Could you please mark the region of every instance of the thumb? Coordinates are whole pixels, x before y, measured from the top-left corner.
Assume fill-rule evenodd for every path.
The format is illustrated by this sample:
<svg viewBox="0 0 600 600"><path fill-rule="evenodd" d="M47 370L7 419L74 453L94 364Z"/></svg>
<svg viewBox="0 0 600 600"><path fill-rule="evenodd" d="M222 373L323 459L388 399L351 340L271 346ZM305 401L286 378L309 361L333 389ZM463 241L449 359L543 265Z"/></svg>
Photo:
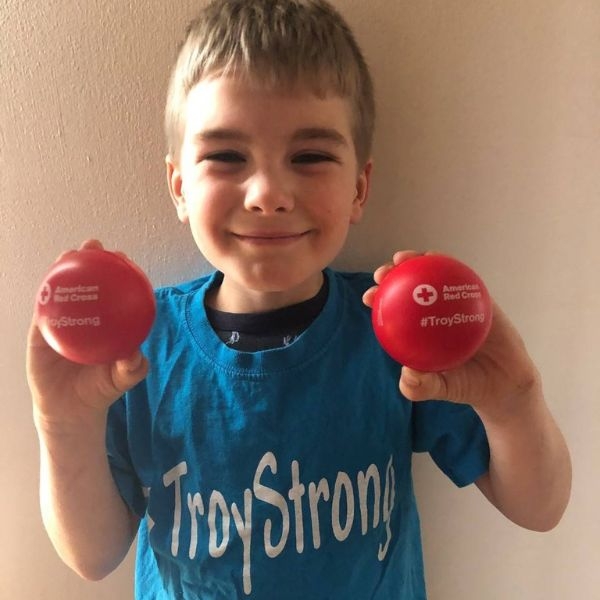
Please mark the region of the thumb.
<svg viewBox="0 0 600 600"><path fill-rule="evenodd" d="M445 373L423 372L404 366L401 372L400 385L399 383L401 393L409 400L414 401L420 401L434 399L448 399L449 393L448 381Z"/></svg>
<svg viewBox="0 0 600 600"><path fill-rule="evenodd" d="M142 353L138 349L131 357L117 361L113 364L111 373L114 387L119 393L123 393L129 390L146 377L149 370L149 363Z"/></svg>

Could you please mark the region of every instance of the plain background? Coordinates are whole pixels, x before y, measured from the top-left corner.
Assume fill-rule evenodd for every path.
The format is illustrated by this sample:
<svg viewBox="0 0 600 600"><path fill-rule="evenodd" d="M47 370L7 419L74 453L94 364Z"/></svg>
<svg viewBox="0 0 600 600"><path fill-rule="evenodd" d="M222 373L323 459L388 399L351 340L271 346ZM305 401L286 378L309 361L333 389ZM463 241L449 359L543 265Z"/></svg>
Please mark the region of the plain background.
<svg viewBox="0 0 600 600"><path fill-rule="evenodd" d="M422 517L429 592L432 600L565 600L598 597L600 586L600 383L599 374L600 294L600 109L600 5L597 0L369 0L337 0L365 51L376 81L379 113L374 182L366 219L353 230L338 267L371 270L400 248L434 249L454 254L475 268L520 330L543 375L547 399L568 440L574 464L572 503L558 529L544 535L521 530L498 515L473 487L458 491L433 467L429 457L417 456L414 469ZM162 110L169 69L185 24L194 15L198 1L46 0L0 0L0 384L0 598L8 600L117 600L131 598L132 556L109 579L97 584L82 582L57 559L41 525L37 491L38 454L24 369L25 338L37 285L57 254L92 236L128 253L147 271L155 286L175 282L209 270L170 204L165 182Z"/></svg>

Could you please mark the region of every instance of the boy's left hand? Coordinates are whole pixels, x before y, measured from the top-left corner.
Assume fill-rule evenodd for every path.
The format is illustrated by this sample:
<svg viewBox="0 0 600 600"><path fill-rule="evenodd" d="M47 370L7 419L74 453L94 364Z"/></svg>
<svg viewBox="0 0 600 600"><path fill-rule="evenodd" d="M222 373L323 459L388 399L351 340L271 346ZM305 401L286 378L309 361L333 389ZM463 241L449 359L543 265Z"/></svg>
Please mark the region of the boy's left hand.
<svg viewBox="0 0 600 600"><path fill-rule="evenodd" d="M492 324L488 337L476 354L467 362L458 368L438 373L425 373L403 366L400 381L400 390L407 399L414 401L433 399L440 399L472 405L478 412L488 413L492 412L497 417L514 412L519 402L539 381L538 372L527 352L521 336L501 309L494 302ZM374 276L376 284L380 283L388 272L395 266L420 254L413 251L402 251L394 254L392 262L383 265L376 270ZM373 298L377 289L377 285L366 291L363 298L366 305L372 306Z"/></svg>
<svg viewBox="0 0 600 600"><path fill-rule="evenodd" d="M477 479L477 486L493 505L516 524L538 531L548 531L560 521L569 500L571 484L571 466L569 452L565 441L544 400L540 375L526 350L522 339L505 314L494 303L492 325L486 341L475 355L460 367L439 373L425 373L403 366L400 381L400 390L407 399L417 401L430 399L447 400L471 405L481 418L487 434L490 451L489 471ZM393 261L376 270L374 277L376 285L365 292L363 299L366 305L372 306L375 291L389 270L398 264L419 254L410 250L395 253Z"/></svg>

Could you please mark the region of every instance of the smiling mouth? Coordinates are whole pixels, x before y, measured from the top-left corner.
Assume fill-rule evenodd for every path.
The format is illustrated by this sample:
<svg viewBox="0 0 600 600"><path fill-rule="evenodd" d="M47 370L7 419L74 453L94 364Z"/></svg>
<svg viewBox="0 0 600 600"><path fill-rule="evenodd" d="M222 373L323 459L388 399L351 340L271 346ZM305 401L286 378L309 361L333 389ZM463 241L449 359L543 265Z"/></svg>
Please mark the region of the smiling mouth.
<svg viewBox="0 0 600 600"><path fill-rule="evenodd" d="M233 233L234 237L242 241L259 245L263 244L268 245L282 245L299 240L309 234L309 231L304 231L299 233L279 232L271 233L261 232L246 234L241 234Z"/></svg>

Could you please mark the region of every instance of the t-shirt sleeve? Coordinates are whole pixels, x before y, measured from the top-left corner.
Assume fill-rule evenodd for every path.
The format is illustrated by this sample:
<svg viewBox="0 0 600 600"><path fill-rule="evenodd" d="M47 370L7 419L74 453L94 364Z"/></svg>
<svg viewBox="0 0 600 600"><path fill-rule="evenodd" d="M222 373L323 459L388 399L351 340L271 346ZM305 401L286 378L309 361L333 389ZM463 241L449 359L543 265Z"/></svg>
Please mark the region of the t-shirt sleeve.
<svg viewBox="0 0 600 600"><path fill-rule="evenodd" d="M470 406L444 401L432 400L413 404L413 452L428 452L437 465L457 486L462 487L470 484L488 471L490 454L486 433L480 418Z"/></svg>
<svg viewBox="0 0 600 600"><path fill-rule="evenodd" d="M133 466L129 449L127 426L126 400L122 398L110 407L108 417L106 442L109 465L114 479L118 489L125 502L134 513L141 518L145 515L146 507L146 501L141 484Z"/></svg>

